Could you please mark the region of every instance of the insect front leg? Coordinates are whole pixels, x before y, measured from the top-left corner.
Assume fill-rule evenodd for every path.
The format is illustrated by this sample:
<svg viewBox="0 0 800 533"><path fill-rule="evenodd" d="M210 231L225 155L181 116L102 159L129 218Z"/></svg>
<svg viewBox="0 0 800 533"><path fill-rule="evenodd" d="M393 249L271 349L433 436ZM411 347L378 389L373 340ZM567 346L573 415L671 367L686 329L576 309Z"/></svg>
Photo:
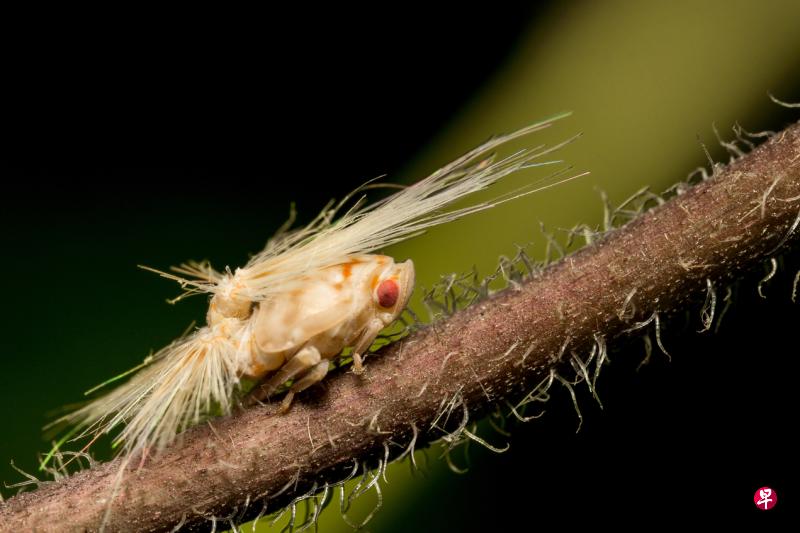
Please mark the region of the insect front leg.
<svg viewBox="0 0 800 533"><path fill-rule="evenodd" d="M352 355L353 359L353 372L358 375L363 374L364 371L363 362L361 355L367 351L374 341L378 334L385 326L381 320L376 318L369 322L356 342L354 346Z"/></svg>
<svg viewBox="0 0 800 533"><path fill-rule="evenodd" d="M284 383L318 364L321 360L321 356L319 350L313 346L306 346L301 349L273 375L265 382L254 389L251 393L248 402L248 406L272 396L277 389ZM292 390L288 394L293 396ZM291 396L287 404L291 402Z"/></svg>

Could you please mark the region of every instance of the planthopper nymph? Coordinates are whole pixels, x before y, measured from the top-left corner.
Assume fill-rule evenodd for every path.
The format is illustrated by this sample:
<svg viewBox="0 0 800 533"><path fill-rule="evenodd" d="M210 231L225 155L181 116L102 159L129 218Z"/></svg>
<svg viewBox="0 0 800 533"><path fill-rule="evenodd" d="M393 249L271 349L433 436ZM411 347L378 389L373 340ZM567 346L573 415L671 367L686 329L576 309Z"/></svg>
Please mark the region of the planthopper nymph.
<svg viewBox="0 0 800 533"><path fill-rule="evenodd" d="M313 221L298 229L283 228L241 268L216 270L206 263L190 262L158 274L178 282L185 292L177 299L201 293L210 297L206 323L147 358L128 381L56 422L73 425L69 437L98 437L121 427L116 441L125 455L155 452L169 444L180 431L214 414L228 414L236 405L268 400L288 384L279 409L286 412L296 394L324 379L333 360L347 349L353 360L353 373L366 372L362 359L381 331L399 317L414 290L415 269L411 260L399 261L379 253L386 247L421 234L425 230L577 177L558 172L506 195L448 210L450 205L523 168L551 164L543 158L566 143L521 150L499 159L491 151L511 140L544 129L564 114L506 135L493 138L424 179L375 202L367 203L363 192L376 184L365 185L337 204L330 203ZM240 386L245 381L258 383L245 396Z"/></svg>

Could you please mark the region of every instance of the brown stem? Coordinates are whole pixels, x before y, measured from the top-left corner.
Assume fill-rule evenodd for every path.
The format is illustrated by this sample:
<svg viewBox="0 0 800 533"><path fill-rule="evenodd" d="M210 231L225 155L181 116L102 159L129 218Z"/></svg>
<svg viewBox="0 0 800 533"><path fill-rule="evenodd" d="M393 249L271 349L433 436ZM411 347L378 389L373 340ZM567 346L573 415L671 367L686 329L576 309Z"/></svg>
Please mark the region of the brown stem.
<svg viewBox="0 0 800 533"><path fill-rule="evenodd" d="M324 393L301 395L287 415L275 416L273 406L249 409L187 432L181 442L126 475L120 495L113 501L107 531L163 531L181 523L202 526L210 515L251 517L260 511L265 495L272 511L313 487L345 477L355 462L383 459L386 442L406 444L419 430L419 445L442 436L442 432L430 426L446 402L456 400L475 415L497 401L518 398L546 376L564 349L584 349L598 338L613 339L640 322L683 307L710 283L723 283L762 263L785 245L800 218L800 123L796 123L704 182L525 281L519 288L506 290L372 355L364 378L345 371L328 379ZM0 503L0 524L9 531L98 529L119 464L119 459ZM394 457L403 449L392 444L390 451Z"/></svg>

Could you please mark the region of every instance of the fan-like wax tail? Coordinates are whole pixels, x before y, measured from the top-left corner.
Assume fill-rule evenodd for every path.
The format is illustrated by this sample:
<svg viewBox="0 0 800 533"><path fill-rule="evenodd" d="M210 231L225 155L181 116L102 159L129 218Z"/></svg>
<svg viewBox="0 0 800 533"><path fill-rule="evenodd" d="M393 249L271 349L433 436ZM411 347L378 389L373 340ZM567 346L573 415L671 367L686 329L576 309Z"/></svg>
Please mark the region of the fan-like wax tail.
<svg viewBox="0 0 800 533"><path fill-rule="evenodd" d="M200 293L218 294L235 290L237 299L255 302L266 301L277 294L302 288L308 275L330 266L349 260L352 255L372 253L391 245L418 235L427 229L570 180L582 175L567 175L564 170L534 181L511 193L455 209L446 209L456 202L488 187L510 174L529 167L547 165L559 161L547 160L548 155L573 140L578 136L552 146L541 145L517 151L506 157L499 158L492 151L513 140L544 129L570 113L564 113L509 134L493 138L420 181L382 200L367 205L363 192L380 184L369 183L353 192L337 204L332 202L308 225L294 231L284 226L261 252L255 255L244 268L222 272L216 271L206 263L188 263L174 269L174 274L157 271L160 275L179 282L186 292L178 298Z"/></svg>
<svg viewBox="0 0 800 533"><path fill-rule="evenodd" d="M80 409L58 420L55 424L66 423L78 427L81 432L77 438L89 435L98 438L124 423L125 427L116 438L115 445L121 444L125 455L141 451L158 451L170 443L181 430L198 422L213 412L228 413L232 406L233 392L238 383L237 364L241 347L246 343L247 325L243 321L229 320L215 327L204 327L166 347L153 356L153 361L124 384Z"/></svg>
<svg viewBox="0 0 800 533"><path fill-rule="evenodd" d="M354 192L337 205L330 204L317 218L304 228L283 234L272 240L265 250L253 257L245 268L236 270L233 280L244 285L246 294L251 301L261 301L278 292L289 291L302 284L304 275L340 262L354 254L371 253L420 234L428 228L442 224L577 177L557 172L542 180L533 181L515 192L454 210L445 210L452 204L474 193L485 189L509 174L528 167L547 165L557 161L547 161L545 157L574 139L552 146L543 145L518 151L499 159L491 152L510 141L550 126L556 120L567 115L563 114L507 135L494 138L447 165L428 177L378 202L367 205L363 196L344 214L338 214L359 190Z"/></svg>

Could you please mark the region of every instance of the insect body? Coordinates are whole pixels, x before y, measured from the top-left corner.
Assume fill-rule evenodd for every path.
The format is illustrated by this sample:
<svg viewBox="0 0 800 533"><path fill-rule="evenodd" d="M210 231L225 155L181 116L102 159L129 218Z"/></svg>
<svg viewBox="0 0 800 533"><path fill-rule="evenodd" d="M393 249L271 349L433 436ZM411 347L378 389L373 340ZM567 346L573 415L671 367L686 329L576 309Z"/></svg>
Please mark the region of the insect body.
<svg viewBox="0 0 800 533"><path fill-rule="evenodd" d="M258 379L276 370L252 397L258 399L271 396L279 386L290 379L296 378L281 406L282 410L288 408L294 394L320 381L327 373L330 359L340 354L345 347L353 347L354 373L363 373L361 355L370 347L380 331L393 322L405 307L414 285L414 269L411 260L398 264L390 257L382 255L358 255L347 258L346 262L324 269L307 277L303 289L296 289L279 297L262 303L254 311L250 351L250 357L242 367L242 374Z"/></svg>
<svg viewBox="0 0 800 533"><path fill-rule="evenodd" d="M126 455L160 449L172 441L178 432L216 411L228 414L235 403L241 377L261 381L250 395L249 403L272 396L283 383L293 380L280 409L287 410L294 394L325 378L331 359L351 347L354 372L363 373L362 357L382 329L398 317L406 305L414 286L414 267L411 261L396 263L390 256L374 254L387 246L414 237L429 228L578 177L554 173L548 183L535 182L513 194L449 211L444 208L520 169L553 162L533 162L565 144L519 151L498 161L490 151L512 139L547 127L564 114L505 136L494 138L424 179L378 202L367 205L363 196L353 202L353 193L337 205L329 204L309 225L296 230L281 229L244 267L218 272L205 263L189 263L173 269L174 273L156 272L181 284L185 295L210 294L207 324L150 356L129 381L59 421L73 424L84 435L98 436L124 425L117 439Z"/></svg>

